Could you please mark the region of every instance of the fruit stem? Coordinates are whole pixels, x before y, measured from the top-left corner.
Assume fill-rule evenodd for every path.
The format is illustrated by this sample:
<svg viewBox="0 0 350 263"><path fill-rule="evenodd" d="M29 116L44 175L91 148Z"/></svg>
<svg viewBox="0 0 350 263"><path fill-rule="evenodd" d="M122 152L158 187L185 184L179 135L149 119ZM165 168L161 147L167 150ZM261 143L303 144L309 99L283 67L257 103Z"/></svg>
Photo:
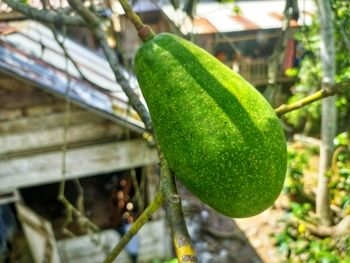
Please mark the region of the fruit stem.
<svg viewBox="0 0 350 263"><path fill-rule="evenodd" d="M154 37L155 35L154 31L150 28L150 26L144 24L141 19L134 11L128 1L129 0L119 0L120 3L126 15L133 24L138 33L139 36L143 42L145 42Z"/></svg>

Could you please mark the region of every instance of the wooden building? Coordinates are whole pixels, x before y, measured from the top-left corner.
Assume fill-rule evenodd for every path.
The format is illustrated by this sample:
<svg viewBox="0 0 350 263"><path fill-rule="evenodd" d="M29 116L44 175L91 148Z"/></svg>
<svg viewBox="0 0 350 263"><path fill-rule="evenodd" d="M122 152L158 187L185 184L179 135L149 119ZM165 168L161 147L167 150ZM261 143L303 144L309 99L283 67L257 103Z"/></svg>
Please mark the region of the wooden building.
<svg viewBox="0 0 350 263"><path fill-rule="evenodd" d="M315 6L312 0L297 0L293 1L275 0L266 1L254 0L244 0L219 3L218 1L210 0L208 1L199 1L195 9L195 14L193 18L190 17L183 11L184 1L180 1L180 8L175 10L170 1L161 1L161 7L162 13L167 19L170 28L178 34L180 34L196 43L215 56L229 67L238 72L256 87L262 86L266 86L268 82L268 66L270 57L281 34L281 30L283 23L284 10L286 6L286 2L298 2L298 6L297 10L293 10L299 18L298 20L292 20L290 24L292 29L290 35L283 62L279 74L279 82L290 82L291 78L285 75L285 69L297 66L295 60L299 57L294 35L295 31L301 26L310 24L312 19L312 15L315 11Z"/></svg>
<svg viewBox="0 0 350 263"><path fill-rule="evenodd" d="M143 199L146 205L152 198L158 183L157 166L158 159L156 149L143 139L145 129L137 114L132 110L124 93L114 79L113 74L104 58L98 54L68 39L59 36L66 46L66 50L76 63L78 71L55 40L51 31L47 27L32 21L16 23L2 24L0 34L0 204L16 203L17 212L25 232L29 231L32 241L41 242L40 233L36 239L32 227L35 222L47 222L38 211L29 211L23 204L34 200L42 206L57 196L57 184L65 178L67 180L87 178L86 185L95 192L90 195L90 202L97 202L98 206L90 209L89 214L101 228L114 227L106 216L109 212L121 218L124 207L119 209L98 199L104 193L98 193L97 185L104 183L103 188L110 182L125 177L129 188L123 195L134 195L132 181L129 177L133 170L137 178L144 177ZM146 227L143 241L147 239L148 245L162 244L167 236L163 231L162 237L154 240ZM141 96L135 78L121 67L122 72L129 80L130 86ZM34 253L35 262L42 262L43 254L40 249L31 249L38 252ZM45 233L53 238L51 226L47 228L45 223L39 229L49 229ZM157 254L165 256L169 251L168 246ZM156 226L166 231L163 220ZM154 257L157 253L150 254L149 246L144 253ZM93 262L94 257L90 255L90 261L83 262ZM79 262L79 256L77 261L72 260L63 262ZM61 244L60 249L65 246Z"/></svg>

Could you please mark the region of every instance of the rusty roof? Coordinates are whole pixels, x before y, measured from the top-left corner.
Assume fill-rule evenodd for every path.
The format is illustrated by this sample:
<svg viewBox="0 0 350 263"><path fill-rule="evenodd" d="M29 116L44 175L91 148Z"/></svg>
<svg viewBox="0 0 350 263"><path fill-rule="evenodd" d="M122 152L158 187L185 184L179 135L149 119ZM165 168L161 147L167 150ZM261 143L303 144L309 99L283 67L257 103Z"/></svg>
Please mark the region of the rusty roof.
<svg viewBox="0 0 350 263"><path fill-rule="evenodd" d="M196 16L193 21L181 10L175 10L168 0L164 0L161 6L162 10L173 23L179 27L183 34L193 33L196 34L206 34L218 32L225 33L240 32L245 31L269 29L277 29L282 27L283 13L285 6L285 0L271 0L261 1L257 0L245 1L234 1L230 3L219 3L213 0L199 1L196 8ZM311 23L312 15L315 11L315 5L312 0L299 0L300 17L298 22L294 21L290 24L293 26L299 26ZM236 12L238 6L239 12Z"/></svg>
<svg viewBox="0 0 350 263"><path fill-rule="evenodd" d="M4 32L6 27L12 31L7 34L0 34L0 71L31 83L36 86L49 92L62 97L67 96L67 89L69 89L68 95L72 102L101 114L107 118L138 132L143 133L144 126L136 112L132 110L128 103L128 99L122 90L120 86L115 80L114 75L104 57L96 52L82 46L69 39L64 42L67 50L70 55L78 65L79 68L88 81L85 81L70 61L66 59L64 53L60 47L56 42L51 31L43 25L33 21L28 21L8 24L1 24L0 28L0 32ZM129 84L139 96L142 102L144 102L135 77L123 68L120 68L125 77L129 79Z"/></svg>
<svg viewBox="0 0 350 263"><path fill-rule="evenodd" d="M141 0L139 1L135 1L133 4L133 10L137 12L147 12L152 11L159 10L159 7L155 4L153 0ZM48 0L44 2L46 2L48 7L52 9L63 8L69 7L69 4L67 0ZM112 9L119 14L124 14L124 11L119 2L120 1L112 1ZM43 9L42 0L28 0L28 5L35 8L39 9ZM0 18L2 14L10 13L13 10L0 0ZM104 1L102 0L93 0L94 4L97 5L104 6Z"/></svg>

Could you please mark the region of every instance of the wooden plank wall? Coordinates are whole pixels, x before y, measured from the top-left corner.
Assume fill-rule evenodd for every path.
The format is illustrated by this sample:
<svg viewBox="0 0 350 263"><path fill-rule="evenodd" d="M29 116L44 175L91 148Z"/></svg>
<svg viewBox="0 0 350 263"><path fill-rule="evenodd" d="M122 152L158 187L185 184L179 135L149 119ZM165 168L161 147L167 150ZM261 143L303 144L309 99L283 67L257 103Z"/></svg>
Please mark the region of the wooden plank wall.
<svg viewBox="0 0 350 263"><path fill-rule="evenodd" d="M0 75L0 155L10 155L47 149L62 148L64 129L67 116L65 101L28 84L5 75ZM69 145L77 145L100 141L112 141L118 140L125 135L127 131L119 126L93 113L87 111L71 104L70 118L70 125L67 138Z"/></svg>
<svg viewBox="0 0 350 263"><path fill-rule="evenodd" d="M109 173L154 164L158 161L157 156L156 149L148 146L144 140L140 139L110 143L104 143L93 145L86 147L79 147L67 150L66 159L66 171L67 169L66 179L70 179L96 175L104 173ZM21 156L0 160L0 193L11 189L56 182L62 180L62 151L52 151L44 153Z"/></svg>
<svg viewBox="0 0 350 263"><path fill-rule="evenodd" d="M0 192L7 192L15 189L59 181L62 179L62 169L63 155L62 148L64 141L64 129L67 117L65 100L54 96L28 84L0 73ZM66 168L67 172L66 179L77 178L156 164L157 160L156 148L150 148L140 136L97 115L72 104L69 116L70 122L67 140Z"/></svg>
<svg viewBox="0 0 350 263"><path fill-rule="evenodd" d="M77 263L81 262L88 263L102 262L108 254L106 252L111 251L120 239L120 235L114 230L105 230L96 235L92 236L85 235L69 239L61 240L57 242L59 253L63 262L68 263ZM158 261L162 261L171 257L171 246L170 231L164 219L148 222L142 227L138 233L139 243L139 253L138 262L142 263ZM124 250L116 259L114 263L132 263Z"/></svg>

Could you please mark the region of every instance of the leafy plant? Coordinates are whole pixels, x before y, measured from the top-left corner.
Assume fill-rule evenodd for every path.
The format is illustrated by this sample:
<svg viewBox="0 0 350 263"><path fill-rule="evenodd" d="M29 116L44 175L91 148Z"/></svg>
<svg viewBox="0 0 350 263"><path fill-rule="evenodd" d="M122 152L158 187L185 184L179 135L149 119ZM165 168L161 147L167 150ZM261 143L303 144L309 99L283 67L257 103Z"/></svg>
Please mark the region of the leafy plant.
<svg viewBox="0 0 350 263"><path fill-rule="evenodd" d="M318 21L315 16L311 25L302 27L300 31L295 35L298 42L299 48L303 54L301 63L299 68L293 69L293 73L298 72L298 82L292 89L292 95L289 99L289 103L296 101L318 90L321 86L321 82L322 70L319 50L320 42L320 36L319 34L320 26ZM333 23L335 31L336 65L336 80L340 81L350 76L350 62L349 58L350 48L350 39L349 26L350 16L349 12L344 10L349 10L350 6L348 1L331 0L334 18ZM321 112L320 102L316 102L309 106L299 110L291 112L285 116L285 120L297 131L305 134L318 136ZM350 91L344 91L338 98L336 105L338 109L338 122L339 132L349 128L350 117Z"/></svg>
<svg viewBox="0 0 350 263"><path fill-rule="evenodd" d="M309 230L308 225L315 222L313 203L311 201L301 203L294 201L289 203L289 208L286 213L281 222L282 226L282 231L274 235L275 243L282 257L285 262L315 262L346 263L350 262L350 236L346 235L339 237L321 237ZM350 215L350 198L349 194L350 188L350 159L349 138L348 133L345 132L338 135L334 140L336 148L335 152L333 168L338 172L332 178L330 182L332 205L336 207L339 215L337 220L341 220L341 215ZM303 190L304 184L305 170L309 168L309 160L315 152L311 149L295 150L290 147L288 154L288 167L287 180L285 186L286 193L294 196L300 194Z"/></svg>
<svg viewBox="0 0 350 263"><path fill-rule="evenodd" d="M284 190L287 194L292 195L298 195L304 187L304 184L302 180L304 168L305 170L309 165L309 152L307 151L296 151L298 150L291 148L293 147L289 147L288 150L288 165L286 181L285 183Z"/></svg>

